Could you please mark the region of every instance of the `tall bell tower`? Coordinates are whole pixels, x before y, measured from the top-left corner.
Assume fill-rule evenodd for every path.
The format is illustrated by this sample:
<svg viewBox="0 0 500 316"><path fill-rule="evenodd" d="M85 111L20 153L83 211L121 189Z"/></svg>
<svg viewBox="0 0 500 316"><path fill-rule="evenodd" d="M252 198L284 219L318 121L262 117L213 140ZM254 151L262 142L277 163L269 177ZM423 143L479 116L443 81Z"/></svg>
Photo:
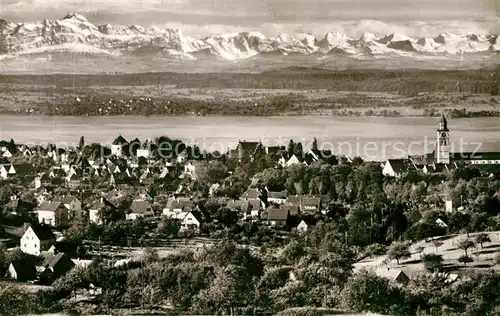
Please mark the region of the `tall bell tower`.
<svg viewBox="0 0 500 316"><path fill-rule="evenodd" d="M437 135L436 158L436 163L441 163L448 164L450 161L450 134L447 125L447 121L443 114L441 118L437 131Z"/></svg>

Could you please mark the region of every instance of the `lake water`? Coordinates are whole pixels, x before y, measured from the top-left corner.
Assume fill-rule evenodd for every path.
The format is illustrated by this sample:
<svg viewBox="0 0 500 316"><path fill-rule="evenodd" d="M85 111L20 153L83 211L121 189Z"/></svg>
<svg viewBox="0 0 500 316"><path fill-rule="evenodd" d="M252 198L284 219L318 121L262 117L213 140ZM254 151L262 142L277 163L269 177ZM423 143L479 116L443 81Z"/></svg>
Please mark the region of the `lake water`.
<svg viewBox="0 0 500 316"><path fill-rule="evenodd" d="M436 130L439 118L409 117L316 117L312 116L300 117L204 117L188 116L182 117L134 116L98 117L75 117L15 116L1 115L0 120L0 139L8 140L12 138L17 142L41 144L50 143L76 145L83 134L87 143L94 142L111 143L119 133L129 140L137 137L142 140L163 135L173 138L181 139L189 144L197 144L201 149L224 151L235 146L238 140L256 141L260 140L267 145L287 144L290 138L305 143L307 148L314 137L318 138L320 146L351 157L357 155L370 160L381 160L392 157L402 157L408 152L414 154L423 153L427 147L431 152L435 146ZM483 118L448 119L454 151L474 151L479 145L481 151L500 151L500 117L487 117Z"/></svg>

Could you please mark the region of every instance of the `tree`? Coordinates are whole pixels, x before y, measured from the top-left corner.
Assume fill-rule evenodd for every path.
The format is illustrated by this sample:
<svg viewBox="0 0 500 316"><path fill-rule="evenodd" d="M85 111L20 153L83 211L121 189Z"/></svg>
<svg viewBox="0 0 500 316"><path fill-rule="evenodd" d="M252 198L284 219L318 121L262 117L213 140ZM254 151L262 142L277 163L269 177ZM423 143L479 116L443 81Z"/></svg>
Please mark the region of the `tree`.
<svg viewBox="0 0 500 316"><path fill-rule="evenodd" d="M463 263L464 263L465 266L466 264L475 261L472 258L466 255L463 255L458 258L458 262Z"/></svg>
<svg viewBox="0 0 500 316"><path fill-rule="evenodd" d="M486 242L491 242L491 240L488 234L486 233L478 233L480 234L476 235L475 240L474 240L476 244L480 244L481 248L482 250L483 248L483 244Z"/></svg>
<svg viewBox="0 0 500 316"><path fill-rule="evenodd" d="M402 243L396 242L397 243L393 243L389 248L388 253L387 255L390 260L396 259L398 264L400 263L400 259L405 259L410 257L411 255L408 245L406 243Z"/></svg>
<svg viewBox="0 0 500 316"><path fill-rule="evenodd" d="M314 137L312 144L312 150L317 151L319 149L318 146L318 141L316 137Z"/></svg>
<svg viewBox="0 0 500 316"><path fill-rule="evenodd" d="M290 139L287 149L288 156L290 157L294 154L295 148L295 144L293 140L294 139Z"/></svg>
<svg viewBox="0 0 500 316"><path fill-rule="evenodd" d="M85 145L84 139L84 136L82 135L79 140L79 144L78 147L81 151L84 147Z"/></svg>
<svg viewBox="0 0 500 316"><path fill-rule="evenodd" d="M375 243L366 247L365 252L365 254L371 257L376 256L380 256L386 254L387 250L387 246L381 244Z"/></svg>
<svg viewBox="0 0 500 316"><path fill-rule="evenodd" d="M465 254L465 257L468 257L468 251L469 249L474 247L475 245L474 241L473 241L469 239L465 239L465 240L460 241L458 245L458 248L464 250Z"/></svg>
<svg viewBox="0 0 500 316"><path fill-rule="evenodd" d="M380 277L370 272L363 271L349 279L342 293L343 304L347 309L359 312L366 311L385 314L392 314L391 307L397 304L401 304L401 294L396 287L392 287L388 279Z"/></svg>
<svg viewBox="0 0 500 316"><path fill-rule="evenodd" d="M301 257L305 255L305 250L304 245L300 242L293 240L291 240L285 247L281 253L281 257L284 263L287 264L293 264L297 262Z"/></svg>
<svg viewBox="0 0 500 316"><path fill-rule="evenodd" d="M431 272L435 272L440 270L442 265L443 259L442 255L434 254L425 254L422 259L422 260L427 271Z"/></svg>
<svg viewBox="0 0 500 316"><path fill-rule="evenodd" d="M422 252L426 249L424 248L426 247L420 246L416 248L416 252L421 256L422 256Z"/></svg>
<svg viewBox="0 0 500 316"><path fill-rule="evenodd" d="M229 265L218 272L215 278L209 287L203 290L198 294L196 302L196 308L198 312L203 313L224 312L229 309L230 315L234 315L234 308L240 306L246 306L250 297L248 290L251 283L246 277L247 275L243 268L233 265Z"/></svg>
<svg viewBox="0 0 500 316"><path fill-rule="evenodd" d="M436 253L437 252L439 247L443 245L443 242L441 240L437 239L433 239L432 242L435 248Z"/></svg>

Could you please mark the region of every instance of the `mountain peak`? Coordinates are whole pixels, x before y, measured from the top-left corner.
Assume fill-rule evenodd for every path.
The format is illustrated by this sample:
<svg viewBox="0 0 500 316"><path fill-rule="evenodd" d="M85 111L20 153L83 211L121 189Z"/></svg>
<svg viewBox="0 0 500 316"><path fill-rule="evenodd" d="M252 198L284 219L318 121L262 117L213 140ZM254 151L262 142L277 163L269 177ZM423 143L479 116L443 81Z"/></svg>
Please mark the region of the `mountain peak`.
<svg viewBox="0 0 500 316"><path fill-rule="evenodd" d="M63 18L63 20L70 19L74 19L83 22L88 22L88 21L83 15L76 13L71 13L67 15Z"/></svg>

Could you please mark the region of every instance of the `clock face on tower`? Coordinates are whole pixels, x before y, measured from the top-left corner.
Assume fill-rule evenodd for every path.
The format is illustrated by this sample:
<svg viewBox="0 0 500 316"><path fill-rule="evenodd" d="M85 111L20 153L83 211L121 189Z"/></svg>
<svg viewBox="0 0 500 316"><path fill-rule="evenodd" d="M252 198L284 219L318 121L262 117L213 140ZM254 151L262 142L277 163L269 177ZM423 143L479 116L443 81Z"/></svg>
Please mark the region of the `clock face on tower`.
<svg viewBox="0 0 500 316"><path fill-rule="evenodd" d="M441 135L441 137L447 137L447 135L444 131Z"/></svg>

